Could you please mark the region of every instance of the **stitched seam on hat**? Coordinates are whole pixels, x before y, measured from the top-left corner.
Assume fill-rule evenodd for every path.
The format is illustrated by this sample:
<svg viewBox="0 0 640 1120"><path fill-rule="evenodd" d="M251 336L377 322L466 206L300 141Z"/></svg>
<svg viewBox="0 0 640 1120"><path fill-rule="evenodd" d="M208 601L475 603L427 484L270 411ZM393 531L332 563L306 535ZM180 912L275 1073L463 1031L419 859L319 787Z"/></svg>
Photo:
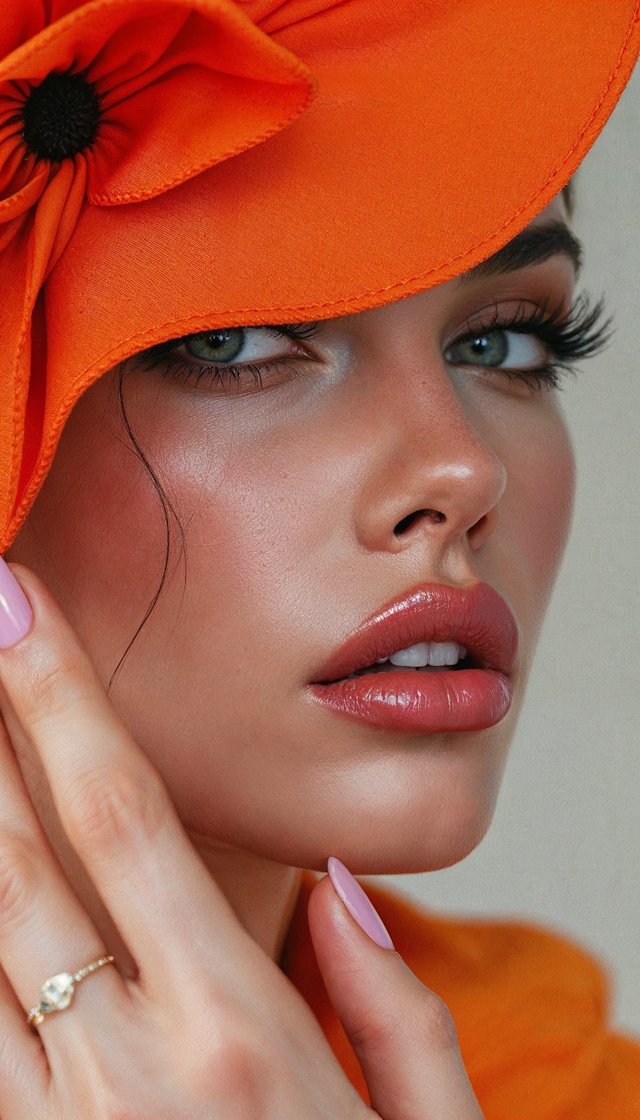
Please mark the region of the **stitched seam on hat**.
<svg viewBox="0 0 640 1120"><path fill-rule="evenodd" d="M364 293L361 298L391 290L395 287L412 283L464 258L495 239L507 228L543 193L558 173L569 161L580 145L583 138L592 126L620 71L628 45L636 25L640 19L640 0L636 4L634 14L621 50L602 94L589 119L579 134L573 146L562 161L550 174L548 178L536 192L501 226L488 237L463 253L450 258L434 268L377 290Z"/></svg>
<svg viewBox="0 0 640 1120"><path fill-rule="evenodd" d="M495 240L542 194L560 171L570 160L594 122L620 71L629 42L636 26L640 19L640 0L637 4L623 45L603 92L590 117L579 134L576 141L563 160L550 174L548 178L536 192L501 226L485 239L456 256L451 257L428 270L392 283L381 288L368 290L346 300L338 300L316 305L308 305L295 309L301 311L313 311L343 305L355 304L360 301L413 283L440 271L474 253L479 249ZM280 310L276 307L270 308L238 310L239 315L261 310L268 312Z"/></svg>
<svg viewBox="0 0 640 1120"><path fill-rule="evenodd" d="M305 305L289 309L301 312L316 311L355 304L364 299L406 286L438 272L474 253L479 249L497 239L547 188L559 172L570 160L599 113L621 68L628 45L634 30L640 19L640 0L638 0L624 43L602 94L589 119L581 131L576 141L561 163L557 165L543 184L514 214L489 236L463 252L447 259L432 268L377 289L370 289L350 298ZM233 314L244 315L253 313L260 314L281 311L284 307L280 305L260 308L235 308L216 311L221 315ZM87 376L95 368L137 336L133 333L89 366L82 376ZM194 314L189 317L166 321L160 328L154 328L153 332L179 322L188 322L208 313L204 311L200 314ZM145 332L139 337L142 341L150 332Z"/></svg>
<svg viewBox="0 0 640 1120"><path fill-rule="evenodd" d="M339 300L295 308L300 312L316 311L345 305L352 306L363 300L409 285L446 268L495 240L507 228L543 193L561 169L567 164L594 122L620 71L629 42L640 17L640 0L637 1L627 34L605 88L588 121L581 131L576 141L561 163L557 166L539 190L491 235L464 252L447 260L427 271L380 288L367 291L347 300ZM75 401L78 388L88 388L86 378L91 378L92 371L99 369L132 340L142 341L175 322L186 322L202 316L193 315L186 319L168 321L161 326L137 336L133 333L90 365L84 372L75 379L57 411L57 419L64 415ZM56 423L47 440L43 443L40 454L40 467L36 469L27 489L29 493L37 492L38 485L46 475L49 464L44 466L42 460L47 460L59 437ZM254 313L261 314L282 311L282 307L265 307L258 309L236 309L217 313L242 315ZM25 496L11 519L11 523L20 522L29 506ZM16 446L14 434L12 449ZM14 416L16 411L14 402Z"/></svg>
<svg viewBox="0 0 640 1120"><path fill-rule="evenodd" d="M286 117L251 140L237 145L220 156L216 157L214 162L205 161L157 187L138 192L129 192L110 196L105 194L98 195L87 192L87 200L93 205L114 205L134 202L152 198L167 191L210 168L266 140L290 124L308 108L316 93L316 86L307 79L307 92L304 102Z"/></svg>
<svg viewBox="0 0 640 1120"><path fill-rule="evenodd" d="M23 446L19 438L22 430L22 410L19 390L24 379L20 377L19 362L27 332L23 330L19 338L13 370L12 417L12 434L10 448L11 465L9 479L9 500L13 501L13 496L18 486L22 461Z"/></svg>
<svg viewBox="0 0 640 1120"><path fill-rule="evenodd" d="M307 94L303 103L279 123L261 134L255 140L243 145L238 145L219 158L216 162L221 162L267 139L288 125L306 110L317 91L317 84L313 75L301 61L292 56L295 65L291 65L291 74L304 81L307 87ZM212 166L210 162L205 161L183 174L165 182L162 186L139 192L130 192L116 195L111 198L107 195L93 195L87 192L87 197L90 202L97 205L114 204L114 200L124 203L144 200L165 192L170 189ZM110 0L94 0L93 4L86 5L46 28L40 34L44 37L37 47L28 49L29 43L24 44L24 54L28 57L35 58L60 36L81 19L85 19L88 6L95 12L110 5ZM255 24L258 33L265 35ZM58 24L64 22L64 27L60 28ZM194 10L201 10L199 4ZM188 4L183 5L188 11Z"/></svg>

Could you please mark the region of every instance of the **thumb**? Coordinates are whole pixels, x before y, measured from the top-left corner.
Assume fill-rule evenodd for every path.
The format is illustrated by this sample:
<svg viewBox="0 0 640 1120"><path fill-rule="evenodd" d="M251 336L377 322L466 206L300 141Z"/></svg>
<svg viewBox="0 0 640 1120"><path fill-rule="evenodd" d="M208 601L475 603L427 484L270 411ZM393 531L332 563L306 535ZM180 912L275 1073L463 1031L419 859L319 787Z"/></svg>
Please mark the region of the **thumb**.
<svg viewBox="0 0 640 1120"><path fill-rule="evenodd" d="M396 953L383 923L360 885L338 859L329 858L329 875L316 885L309 901L309 925L318 962L329 996L362 1067L374 1110L386 1120L482 1120L482 1115L461 1059L454 1022L444 1002L418 980Z"/></svg>

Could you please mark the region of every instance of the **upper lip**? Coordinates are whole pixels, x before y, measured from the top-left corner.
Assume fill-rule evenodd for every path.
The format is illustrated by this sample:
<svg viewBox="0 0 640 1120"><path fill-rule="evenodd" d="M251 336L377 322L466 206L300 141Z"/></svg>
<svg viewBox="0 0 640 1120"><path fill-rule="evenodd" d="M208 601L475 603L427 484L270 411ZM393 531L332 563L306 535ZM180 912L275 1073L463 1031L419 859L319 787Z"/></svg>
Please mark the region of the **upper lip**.
<svg viewBox="0 0 640 1120"><path fill-rule="evenodd" d="M422 642L457 642L465 647L478 667L495 669L507 675L512 671L517 650L518 630L516 620L504 599L489 585L480 582L467 588L431 583L419 586L389 602L364 622L330 658L315 678L317 683L331 683L346 677L397 651Z"/></svg>

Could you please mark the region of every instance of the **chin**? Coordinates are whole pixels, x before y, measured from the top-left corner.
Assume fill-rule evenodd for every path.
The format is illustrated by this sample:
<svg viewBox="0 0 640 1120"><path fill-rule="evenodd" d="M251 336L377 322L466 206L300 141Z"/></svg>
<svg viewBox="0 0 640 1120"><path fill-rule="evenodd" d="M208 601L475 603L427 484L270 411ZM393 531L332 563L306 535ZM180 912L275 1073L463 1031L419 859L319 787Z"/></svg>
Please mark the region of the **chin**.
<svg viewBox="0 0 640 1120"><path fill-rule="evenodd" d="M437 758L405 760L394 758L392 766L382 760L355 768L348 776L334 772L304 791L304 784L291 779L285 797L266 793L252 805L244 802L242 816L229 811L232 798L224 798L224 808L211 806L205 815L184 822L192 830L275 862L325 872L328 856L337 856L356 874L399 874L437 870L461 861L481 842L492 820L502 773L502 752L483 750L477 745L463 752L443 750Z"/></svg>
<svg viewBox="0 0 640 1120"><path fill-rule="evenodd" d="M342 815L331 814L332 829L323 836L324 850L312 865L317 869L323 857L336 854L355 874L405 874L438 870L453 865L468 856L480 843L490 827L495 811L513 726L511 719L509 725L473 734L443 736L415 748L405 746L401 758L395 757L395 768L381 766L377 784L371 781L371 774L363 776L358 788L345 791Z"/></svg>
<svg viewBox="0 0 640 1120"><path fill-rule="evenodd" d="M354 813L348 833L327 838L324 855L315 855L313 861L303 861L302 865L314 870L325 870L328 855L337 855L353 873L366 875L419 873L438 870L454 865L470 854L484 838L493 818L495 798L489 804L482 800L456 799L454 794L435 806L428 804L380 822L378 828L372 828L369 820L363 820L361 827Z"/></svg>

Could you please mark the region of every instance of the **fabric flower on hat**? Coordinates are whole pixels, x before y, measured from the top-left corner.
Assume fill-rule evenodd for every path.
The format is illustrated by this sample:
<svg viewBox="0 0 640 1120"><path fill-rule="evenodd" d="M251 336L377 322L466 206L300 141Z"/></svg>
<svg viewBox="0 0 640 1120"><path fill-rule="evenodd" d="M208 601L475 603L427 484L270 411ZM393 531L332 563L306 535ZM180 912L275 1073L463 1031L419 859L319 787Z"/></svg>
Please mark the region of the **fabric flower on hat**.
<svg viewBox="0 0 640 1120"><path fill-rule="evenodd" d="M44 282L67 245L83 205L110 206L140 202L163 193L209 167L263 141L295 119L309 103L315 90L313 76L296 57L264 34L232 0L96 0L82 5L70 0L4 0L0 20L0 302L0 378L13 384L16 408L28 411L24 441L37 443L42 406L28 410L28 397L46 361L44 317L38 298ZM1 501L15 504L34 464L27 446L14 446L9 477L0 479ZM0 442L16 442L13 418L0 416Z"/></svg>

